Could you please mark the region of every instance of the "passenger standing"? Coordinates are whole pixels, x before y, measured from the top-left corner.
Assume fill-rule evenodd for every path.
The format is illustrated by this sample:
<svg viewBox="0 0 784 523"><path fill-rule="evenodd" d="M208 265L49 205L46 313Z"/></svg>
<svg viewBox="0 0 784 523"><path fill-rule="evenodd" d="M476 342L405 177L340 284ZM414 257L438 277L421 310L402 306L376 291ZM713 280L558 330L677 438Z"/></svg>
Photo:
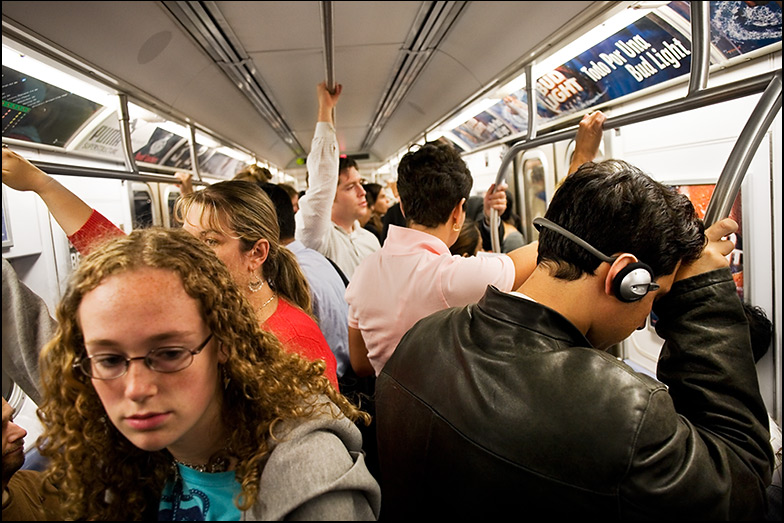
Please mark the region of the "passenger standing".
<svg viewBox="0 0 784 523"><path fill-rule="evenodd" d="M347 289L346 299L349 304L349 344L352 366L358 375L378 375L404 334L419 320L432 313L449 307L466 305L478 301L489 284L508 291L518 287L531 273L535 265L536 247L534 243L506 255L471 257L467 258L452 256L449 249L458 237L466 217L464 205L470 193L473 181L469 170L457 151L450 144L428 143L416 151L405 155L399 164L397 185L402 210L408 222L408 228L391 226L383 248L367 258L361 263ZM592 158L598 149L604 116L601 112L584 118L579 127L577 156ZM503 213L506 200L504 191L496 191L492 185L484 197L484 215L489 215L492 207Z"/></svg>
<svg viewBox="0 0 784 523"><path fill-rule="evenodd" d="M577 518L595 520L753 520L763 516L772 458L765 407L761 397L743 310L725 257L734 246L723 238L737 230L737 224L728 218L705 230L689 200L622 161L612 160L596 164L588 163L566 178L555 194L540 229L537 268L515 294L490 287L477 304L441 311L425 318L407 333L377 379L377 417L385 518L425 517L502 518L524 513L532 519ZM657 380L637 372L605 351L645 323L653 307L658 317L656 332L666 341L659 358Z"/></svg>
<svg viewBox="0 0 784 523"><path fill-rule="evenodd" d="M449 248L451 254L466 257L475 256L481 250L482 244L482 239L478 227L475 222L466 218L462 226L459 234L456 240Z"/></svg>
<svg viewBox="0 0 784 523"><path fill-rule="evenodd" d="M323 365L286 353L276 336L259 328L251 305L227 268L206 245L183 230L151 228L111 239L84 258L74 274L58 308L58 331L42 353L42 380L44 384L42 454L51 461L46 477L59 487L65 519L116 520L142 519L191 520L375 519L380 502L377 484L367 470L360 452L361 436L352 421L363 416L323 378Z"/></svg>
<svg viewBox="0 0 784 523"><path fill-rule="evenodd" d="M250 164L241 170L234 176L233 180L240 180L251 181L259 183L270 183L272 179L272 174L267 168L254 164Z"/></svg>
<svg viewBox="0 0 784 523"><path fill-rule="evenodd" d="M256 183L232 180L211 185L202 190L184 195L175 203L175 215L185 230L210 246L227 266L237 282L242 285L262 327L276 334L282 343L310 360L324 360L326 368L326 374L337 389L336 360L320 329L311 316L312 312L310 289L294 255L280 244L280 233L275 209L266 193Z"/></svg>
<svg viewBox="0 0 784 523"><path fill-rule="evenodd" d="M299 193L294 187L286 183L276 184L285 191L288 195L290 199L292 206L294 214L296 214L299 210Z"/></svg>
<svg viewBox="0 0 784 523"><path fill-rule="evenodd" d="M316 250L336 263L350 280L357 265L367 256L381 248L378 239L370 232L360 226L358 220L366 212L367 204L356 162L348 158L339 158L339 151L332 114L342 91L342 85L337 85L334 95L328 91L325 83L320 83L317 90L319 103L318 118L310 153L307 160L310 186L300 201L300 210L296 215L297 225L296 236L305 246Z"/></svg>
<svg viewBox="0 0 784 523"><path fill-rule="evenodd" d="M3 370L38 406L41 400L41 389L39 377L38 360L40 350L51 337L56 328L56 323L50 315L49 310L45 302L20 281L16 272L9 262L3 257L2 262L2 336Z"/></svg>
<svg viewBox="0 0 784 523"><path fill-rule="evenodd" d="M295 231L295 215L291 205L289 196L281 186L273 184L261 184L262 188L268 195L275 208L280 228L280 243L293 253L309 284L313 307L313 313L324 336L337 361L337 375L342 391L346 394L341 379L350 368L348 345L347 315L348 307L344 297L346 287L336 268L321 253L306 247L294 237Z"/></svg>
<svg viewBox="0 0 784 523"><path fill-rule="evenodd" d="M522 231L522 223L520 217L514 210L514 199L512 193L507 188L506 192L507 200L507 207L499 218L503 225L504 232L501 243L502 253L508 253L526 244Z"/></svg>
<svg viewBox="0 0 784 523"><path fill-rule="evenodd" d="M367 220L363 227L374 234L381 244L381 236L383 228L383 224L382 220L390 206L388 198L380 184L374 183L362 184L365 192L368 213Z"/></svg>

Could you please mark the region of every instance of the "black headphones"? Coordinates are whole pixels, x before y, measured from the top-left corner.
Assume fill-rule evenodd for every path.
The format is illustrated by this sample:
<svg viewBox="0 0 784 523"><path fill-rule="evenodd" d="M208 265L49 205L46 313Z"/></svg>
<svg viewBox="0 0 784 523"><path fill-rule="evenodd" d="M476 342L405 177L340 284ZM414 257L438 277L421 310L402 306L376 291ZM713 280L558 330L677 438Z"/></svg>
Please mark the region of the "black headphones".
<svg viewBox="0 0 784 523"><path fill-rule="evenodd" d="M653 271L646 263L635 262L627 265L613 279L612 288L614 295L622 302L634 302L640 300L649 292L657 290L661 287L653 281ZM539 231L543 226L567 238L582 247L601 260L610 264L614 263L618 257L609 257L582 239L562 227L543 217L538 217L532 222Z"/></svg>

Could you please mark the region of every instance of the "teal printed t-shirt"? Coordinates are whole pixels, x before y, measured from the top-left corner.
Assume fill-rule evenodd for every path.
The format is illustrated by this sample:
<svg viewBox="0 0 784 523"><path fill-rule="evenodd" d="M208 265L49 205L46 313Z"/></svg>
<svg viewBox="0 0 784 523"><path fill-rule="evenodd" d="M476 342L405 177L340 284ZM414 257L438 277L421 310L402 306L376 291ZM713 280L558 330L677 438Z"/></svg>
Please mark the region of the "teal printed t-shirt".
<svg viewBox="0 0 784 523"><path fill-rule="evenodd" d="M240 521L241 513L234 502L241 490L241 486L236 480L234 471L218 473L203 473L178 464L178 473L173 481L168 481L164 487L159 506L159 521Z"/></svg>

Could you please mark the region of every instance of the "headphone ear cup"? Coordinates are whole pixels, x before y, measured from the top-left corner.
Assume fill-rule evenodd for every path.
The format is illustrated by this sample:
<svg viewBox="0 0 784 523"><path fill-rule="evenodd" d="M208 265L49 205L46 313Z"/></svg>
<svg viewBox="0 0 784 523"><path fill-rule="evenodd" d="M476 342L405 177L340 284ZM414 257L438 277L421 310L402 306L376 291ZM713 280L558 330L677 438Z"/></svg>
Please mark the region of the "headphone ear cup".
<svg viewBox="0 0 784 523"><path fill-rule="evenodd" d="M614 296L622 302L634 302L643 298L648 292L648 286L653 280L653 271L648 265L640 262L627 264L615 277L612 284Z"/></svg>

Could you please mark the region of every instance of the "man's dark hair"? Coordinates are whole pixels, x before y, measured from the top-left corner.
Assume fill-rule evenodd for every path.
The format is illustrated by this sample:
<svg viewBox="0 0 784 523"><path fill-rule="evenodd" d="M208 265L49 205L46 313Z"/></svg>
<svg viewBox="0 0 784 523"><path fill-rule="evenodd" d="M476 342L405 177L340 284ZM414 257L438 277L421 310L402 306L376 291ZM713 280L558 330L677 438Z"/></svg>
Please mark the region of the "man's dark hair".
<svg viewBox="0 0 784 523"><path fill-rule="evenodd" d="M369 208L376 204L375 203L379 195L383 188L380 184L376 183L367 183L362 185L366 193L366 198Z"/></svg>
<svg viewBox="0 0 784 523"><path fill-rule="evenodd" d="M436 142L429 142L417 150L406 154L402 159L398 167L398 177L397 186L402 208L408 223L413 222L426 227L435 227L446 222L451 212L461 199L469 197L473 181L470 171L459 154L453 147Z"/></svg>
<svg viewBox="0 0 784 523"><path fill-rule="evenodd" d="M339 171L338 169L339 174L344 174L349 168L353 167L358 169L357 162L352 158L340 156L339 161Z"/></svg>
<svg viewBox="0 0 784 523"><path fill-rule="evenodd" d="M292 201L287 191L278 185L270 183L258 183L259 186L266 192L273 204L276 210L280 231L280 241L294 239L295 235L295 220Z"/></svg>
<svg viewBox="0 0 784 523"><path fill-rule="evenodd" d="M773 331L772 323L768 318L765 312L761 307L752 305L744 302L743 306L746 317L749 323L749 327L752 349L755 362L758 362L768 351L771 343Z"/></svg>
<svg viewBox="0 0 784 523"><path fill-rule="evenodd" d="M619 253L630 253L651 267L655 277L671 274L679 262L688 263L699 258L705 243L704 227L688 197L654 180L637 168L621 160L609 160L599 163L588 162L567 177L554 196L545 217L581 238L608 256L613 256ZM584 274L593 274L602 261L572 241L547 228L540 231L537 263L549 264L555 270L554 277L575 281Z"/></svg>

